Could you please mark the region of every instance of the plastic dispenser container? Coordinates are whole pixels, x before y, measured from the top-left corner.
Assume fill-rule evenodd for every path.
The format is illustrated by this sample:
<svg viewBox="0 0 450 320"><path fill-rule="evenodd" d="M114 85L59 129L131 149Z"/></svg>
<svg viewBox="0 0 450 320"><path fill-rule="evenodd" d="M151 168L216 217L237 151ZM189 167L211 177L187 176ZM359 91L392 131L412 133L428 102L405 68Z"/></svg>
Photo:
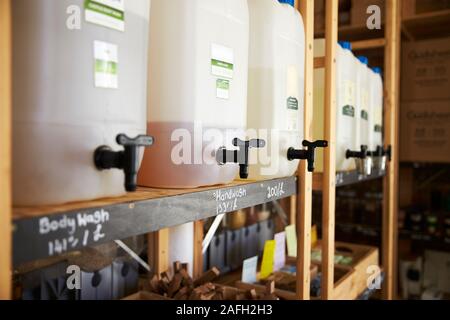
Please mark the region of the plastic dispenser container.
<svg viewBox="0 0 450 320"><path fill-rule="evenodd" d="M336 118L336 170L340 172L355 170L356 166L355 162L351 159L347 158L347 150L354 150L357 146L355 138L356 132L356 88L357 62L351 50L351 44L347 42L341 42L337 45L336 84L337 95ZM322 139L324 135L325 72L322 67L322 69L315 69L314 76L314 139ZM319 39L314 42L315 50L315 57L325 57L325 39ZM323 172L323 152L319 149L317 157L317 171Z"/></svg>
<svg viewBox="0 0 450 320"><path fill-rule="evenodd" d="M137 173L142 155L141 146L150 146L153 138L139 135L146 134L147 69L150 1L144 0L122 1L44 0L40 1L14 0L12 4L13 38L13 184L14 204L19 206L55 204L121 195L136 188ZM81 9L81 25L67 12L75 6ZM105 170L115 168L122 170Z"/></svg>
<svg viewBox="0 0 450 320"><path fill-rule="evenodd" d="M370 138L369 122L371 107L370 109L371 77L371 71L368 66L368 57L360 56L358 58L359 62L357 70L357 84L356 89L357 93L356 114L356 132L355 137L356 141L356 145L360 148L347 151L347 157L355 159L358 171L361 175L366 176L371 175L372 171L372 158L370 157L369 146Z"/></svg>
<svg viewBox="0 0 450 320"><path fill-rule="evenodd" d="M190 188L211 185L225 184L233 181L240 169L242 178L248 176L248 148L260 147L264 144L257 141L244 142L247 117L247 97L249 26L248 6L246 0L153 0L151 18L148 120L148 134L155 137L155 145L146 151L139 178L139 184L148 187L177 188Z"/></svg>
<svg viewBox="0 0 450 320"><path fill-rule="evenodd" d="M371 116L369 119L369 128L370 132L369 141L369 147L373 161L373 166L376 171L382 171L386 170L387 156L384 151L383 138L383 87L382 70L376 67L372 68L371 93L370 95L371 99Z"/></svg>
<svg viewBox="0 0 450 320"><path fill-rule="evenodd" d="M250 17L249 91L248 98L248 134L250 138L259 138L267 141L267 148L251 151L252 159L258 159L258 164L250 166L250 178L257 180L278 178L292 175L296 172L300 159L309 159L311 171L314 163L314 150L317 144L303 141L304 133L304 79L305 35L304 27L301 15L294 7L294 1L284 0L248 0Z"/></svg>

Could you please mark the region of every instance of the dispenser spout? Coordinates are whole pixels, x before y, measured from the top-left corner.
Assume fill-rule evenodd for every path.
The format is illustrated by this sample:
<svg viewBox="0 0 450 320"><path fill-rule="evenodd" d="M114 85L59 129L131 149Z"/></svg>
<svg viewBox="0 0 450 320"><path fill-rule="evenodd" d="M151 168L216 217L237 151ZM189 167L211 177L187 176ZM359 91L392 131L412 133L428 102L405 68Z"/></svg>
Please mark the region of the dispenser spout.
<svg viewBox="0 0 450 320"><path fill-rule="evenodd" d="M240 179L247 179L249 175L249 150L253 148L265 148L266 144L265 140L259 139L254 139L247 141L243 141L237 138L233 139L233 145L239 149L237 150L228 150L224 147L219 148L216 154L216 159L219 165L224 165L228 163L235 163L239 164L240 170Z"/></svg>
<svg viewBox="0 0 450 320"><path fill-rule="evenodd" d="M139 156L139 147L148 147L153 145L154 141L153 137L142 135L132 139L123 134L117 136L116 140L118 144L124 147L124 151L114 151L108 146L101 146L94 151L94 162L98 170L102 170L119 169L124 171L125 177L125 189L129 192L134 192L137 188L137 176L139 168L140 157Z"/></svg>
<svg viewBox="0 0 450 320"><path fill-rule="evenodd" d="M364 145L361 146L361 151L355 151L347 150L346 154L346 158L349 159L351 158L362 159L362 160L367 158L368 154L368 147Z"/></svg>
<svg viewBox="0 0 450 320"><path fill-rule="evenodd" d="M298 150L294 148L290 148L288 151L287 157L289 161L298 160L307 160L308 164L308 172L314 172L315 168L315 152L317 148L324 148L328 147L328 142L324 140L320 140L313 142L308 141L304 140L302 144L306 149Z"/></svg>

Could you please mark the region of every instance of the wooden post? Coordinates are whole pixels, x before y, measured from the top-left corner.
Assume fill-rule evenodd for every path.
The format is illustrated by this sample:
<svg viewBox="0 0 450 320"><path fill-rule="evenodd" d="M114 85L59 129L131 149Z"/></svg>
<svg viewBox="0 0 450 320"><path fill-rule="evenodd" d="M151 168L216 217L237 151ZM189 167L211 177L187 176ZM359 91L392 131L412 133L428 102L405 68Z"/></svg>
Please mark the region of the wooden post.
<svg viewBox="0 0 450 320"><path fill-rule="evenodd" d="M382 261L386 276L385 284L383 294L385 299L394 299L396 295L397 249L397 216L398 172L399 165L398 156L398 138L399 100L400 48L401 44L400 31L401 18L400 9L401 1L391 0L387 0L386 5L386 36L385 59L385 146L392 146L392 160L387 169L387 174L384 180L383 232L382 240L383 244L383 254Z"/></svg>
<svg viewBox="0 0 450 320"><path fill-rule="evenodd" d="M195 222L194 223L194 254L193 275L194 279L196 279L200 277L203 273L203 254L202 254L204 234L204 228L203 221L197 221Z"/></svg>
<svg viewBox="0 0 450 320"><path fill-rule="evenodd" d="M148 262L151 267L153 272L159 274L168 270L169 268L169 229L163 229L156 232L152 233L148 235Z"/></svg>
<svg viewBox="0 0 450 320"><path fill-rule="evenodd" d="M12 218L11 213L11 140L11 109L12 111L11 83L11 4L10 0L0 0L0 300L4 300L11 299L12 286L11 259L12 254L11 227Z"/></svg>
<svg viewBox="0 0 450 320"><path fill-rule="evenodd" d="M312 213L312 174L307 171L307 162L301 161L299 169L298 181L297 212L296 221L298 238L297 251L297 298L301 300L310 300L310 275L311 235ZM313 48L314 42L314 0L301 0L298 7L304 21L306 38L305 45L305 91L304 114L304 139L311 141L313 137L312 133L313 111L313 96L314 52Z"/></svg>
<svg viewBox="0 0 450 320"><path fill-rule="evenodd" d="M325 69L325 109L324 113L325 123L325 138L329 143L329 147L325 149L324 154L323 195L322 250L322 272L323 276L322 281L322 299L327 300L331 299L333 295L334 283L334 264L335 242L335 210L336 178L336 162L335 157L336 143L335 139L336 133L336 50L338 38L338 1L332 0L326 0L326 30L325 34L326 42Z"/></svg>

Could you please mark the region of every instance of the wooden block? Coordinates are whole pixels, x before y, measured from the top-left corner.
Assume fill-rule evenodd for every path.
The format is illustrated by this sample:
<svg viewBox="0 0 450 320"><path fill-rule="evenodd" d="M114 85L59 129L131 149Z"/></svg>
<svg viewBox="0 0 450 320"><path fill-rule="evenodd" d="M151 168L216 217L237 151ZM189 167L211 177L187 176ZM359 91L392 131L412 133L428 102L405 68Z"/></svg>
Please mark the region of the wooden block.
<svg viewBox="0 0 450 320"><path fill-rule="evenodd" d="M150 281L149 280L150 291L156 293L160 293L160 290L159 279L157 275L154 275Z"/></svg>
<svg viewBox="0 0 450 320"><path fill-rule="evenodd" d="M162 272L160 276L161 280L167 284L169 284L171 281L169 276L167 272Z"/></svg>
<svg viewBox="0 0 450 320"><path fill-rule="evenodd" d="M199 286L206 283L211 282L215 279L220 275L220 271L216 268L215 267L213 268L201 276L201 277L194 281L194 286Z"/></svg>
<svg viewBox="0 0 450 320"><path fill-rule="evenodd" d="M173 278L169 286L168 294L171 298L176 292L178 292L181 286L182 280L183 280L183 276L181 274L177 273Z"/></svg>
<svg viewBox="0 0 450 320"><path fill-rule="evenodd" d="M249 298L252 300L257 300L258 296L257 297L257 293L255 289L253 289L249 291Z"/></svg>
<svg viewBox="0 0 450 320"><path fill-rule="evenodd" d="M167 293L169 289L169 284L165 281L161 279L160 281L159 279L159 289L160 287L159 292L162 293Z"/></svg>
<svg viewBox="0 0 450 320"><path fill-rule="evenodd" d="M266 285L266 290L267 294L272 295L275 293L275 282L273 281L269 281Z"/></svg>
<svg viewBox="0 0 450 320"><path fill-rule="evenodd" d="M224 300L223 295L221 292L218 292L216 291L214 296L212 300L217 301L222 301Z"/></svg>
<svg viewBox="0 0 450 320"><path fill-rule="evenodd" d="M173 263L173 269L174 273L178 273L181 269L181 262L179 261L177 261Z"/></svg>
<svg viewBox="0 0 450 320"><path fill-rule="evenodd" d="M237 288L229 287L222 287L218 290L222 293L223 299L223 300L228 301L232 300L236 300L237 295L239 291Z"/></svg>
<svg viewBox="0 0 450 320"><path fill-rule="evenodd" d="M201 300L204 301L211 301L215 295L216 293L217 292L213 291L211 292L210 292L201 296Z"/></svg>
<svg viewBox="0 0 450 320"><path fill-rule="evenodd" d="M187 287L183 287L175 294L174 299L177 300L182 300L187 299L188 296L190 292L190 289Z"/></svg>

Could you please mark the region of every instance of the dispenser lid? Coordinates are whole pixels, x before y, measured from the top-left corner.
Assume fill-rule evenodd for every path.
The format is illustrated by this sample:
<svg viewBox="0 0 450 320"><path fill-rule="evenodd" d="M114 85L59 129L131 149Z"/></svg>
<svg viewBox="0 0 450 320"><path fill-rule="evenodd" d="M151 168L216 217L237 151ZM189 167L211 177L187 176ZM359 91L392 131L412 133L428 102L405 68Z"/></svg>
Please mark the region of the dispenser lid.
<svg viewBox="0 0 450 320"><path fill-rule="evenodd" d="M281 3L285 3L291 5L293 7L295 7L295 0L277 0Z"/></svg>
<svg viewBox="0 0 450 320"><path fill-rule="evenodd" d="M352 46L351 42L343 41L339 41L341 42L338 42L340 46L344 49L351 51L352 50Z"/></svg>
<svg viewBox="0 0 450 320"><path fill-rule="evenodd" d="M372 70L374 73L382 75L382 69L379 67L375 67L373 68L372 69Z"/></svg>
<svg viewBox="0 0 450 320"><path fill-rule="evenodd" d="M370 64L369 63L369 61L367 57L365 56L358 56L358 60L362 63L366 65Z"/></svg>

